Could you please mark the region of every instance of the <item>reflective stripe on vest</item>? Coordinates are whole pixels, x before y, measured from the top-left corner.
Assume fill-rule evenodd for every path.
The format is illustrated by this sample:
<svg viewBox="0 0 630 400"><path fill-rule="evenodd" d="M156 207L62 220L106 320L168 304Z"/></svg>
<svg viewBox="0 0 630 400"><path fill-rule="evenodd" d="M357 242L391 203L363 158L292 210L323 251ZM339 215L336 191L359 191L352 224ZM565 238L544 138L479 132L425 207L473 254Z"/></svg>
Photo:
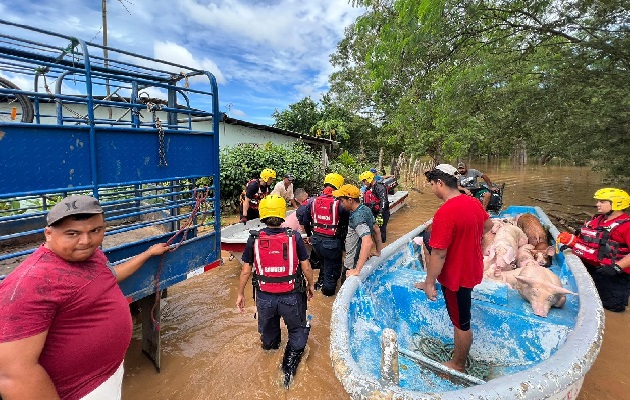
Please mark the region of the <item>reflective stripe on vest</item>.
<svg viewBox="0 0 630 400"><path fill-rule="evenodd" d="M313 221L313 231L316 233L331 237L335 235L339 222L339 216L338 212L339 206L339 201L332 196L322 194L315 199L312 203L311 209L311 213Z"/></svg>
<svg viewBox="0 0 630 400"><path fill-rule="evenodd" d="M630 253L630 249L628 244L618 242L610 239L612 231L622 224L630 222L630 219L623 219L615 220L608 225L604 225L606 221L604 215L590 221L583 227L580 230L578 241L573 248L574 253L592 265L611 265Z"/></svg>
<svg viewBox="0 0 630 400"><path fill-rule="evenodd" d="M297 289L296 283L298 276L299 259L297 255L296 238L292 230L288 229L283 233L270 235L263 231L259 232L254 241L254 271L257 276L258 283L260 290L271 293L288 293Z"/></svg>

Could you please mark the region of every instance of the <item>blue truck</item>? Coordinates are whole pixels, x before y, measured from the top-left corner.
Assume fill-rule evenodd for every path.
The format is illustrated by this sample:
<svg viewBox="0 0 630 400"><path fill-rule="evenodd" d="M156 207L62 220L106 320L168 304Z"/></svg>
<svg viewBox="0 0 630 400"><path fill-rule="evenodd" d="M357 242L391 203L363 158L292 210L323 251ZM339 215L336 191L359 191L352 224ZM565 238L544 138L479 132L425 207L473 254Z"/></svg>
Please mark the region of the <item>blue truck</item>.
<svg viewBox="0 0 630 400"><path fill-rule="evenodd" d="M121 289L133 307L139 310L142 322L143 350L160 369L160 300L168 287L218 266L220 262L219 105L216 78L209 72L84 41L76 38L6 21L0 19L0 281L41 244L47 211L63 197L72 194L89 194L99 199L105 211L107 230L103 248L110 262L115 265L143 251L155 243L168 242L174 248L163 257L153 257L135 274L121 283Z"/></svg>

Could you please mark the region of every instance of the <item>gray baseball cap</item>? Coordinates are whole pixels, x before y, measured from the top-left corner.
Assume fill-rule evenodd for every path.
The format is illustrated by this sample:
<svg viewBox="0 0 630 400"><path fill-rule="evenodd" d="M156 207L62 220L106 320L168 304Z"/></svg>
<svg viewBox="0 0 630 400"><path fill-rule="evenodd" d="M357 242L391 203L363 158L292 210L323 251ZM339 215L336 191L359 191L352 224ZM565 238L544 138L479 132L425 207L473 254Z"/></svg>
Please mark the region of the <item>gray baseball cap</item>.
<svg viewBox="0 0 630 400"><path fill-rule="evenodd" d="M46 218L48 227L49 226L68 216L80 214L103 214L103 210L98 200L91 196L79 195L73 195L64 198L52 208L49 211Z"/></svg>

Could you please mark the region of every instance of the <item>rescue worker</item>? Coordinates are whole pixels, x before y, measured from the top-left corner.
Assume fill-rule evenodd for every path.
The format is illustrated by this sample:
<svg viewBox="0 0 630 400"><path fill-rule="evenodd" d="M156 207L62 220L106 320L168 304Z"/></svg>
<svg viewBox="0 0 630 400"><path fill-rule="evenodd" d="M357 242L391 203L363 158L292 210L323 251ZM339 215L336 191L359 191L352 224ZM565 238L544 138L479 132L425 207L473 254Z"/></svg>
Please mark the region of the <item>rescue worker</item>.
<svg viewBox="0 0 630 400"><path fill-rule="evenodd" d="M310 201L310 213L306 213L304 220L305 229L317 258L321 260L320 275L323 275L321 286L322 293L326 296L333 296L336 290L337 282L341 276L343 244L348 225L349 213L331 193L342 186L345 178L336 173L329 173L324 180L324 189L319 196Z"/></svg>
<svg viewBox="0 0 630 400"><path fill-rule="evenodd" d="M382 243L386 243L386 230L390 215L389 203L387 189L382 181L377 181L374 174L370 171L366 171L360 174L359 178L367 188L363 195L363 203L369 208L370 208L380 229Z"/></svg>
<svg viewBox="0 0 630 400"><path fill-rule="evenodd" d="M258 330L260 334L262 349L267 350L274 350L279 348L281 340L280 317L283 319L288 331L288 340L285 350L282 365L282 371L284 375L284 386L288 388L296 371L306 345L310 328L306 319L307 300L311 299L314 291L312 270L308 261L308 254L301 235L289 229L280 227L286 216L286 202L281 196L271 195L260 201L260 219L267 226L259 231L252 231L242 257L243 264L239 282L236 306L243 313L245 304L244 289L253 271L256 306L258 315Z"/></svg>
<svg viewBox="0 0 630 400"><path fill-rule="evenodd" d="M241 196L241 217L240 222L245 223L249 220L259 218L259 202L272 191L271 190L273 181L276 177L276 172L272 169L266 168L261 171L259 179L253 179L248 182Z"/></svg>
<svg viewBox="0 0 630 400"><path fill-rule="evenodd" d="M604 308L616 312L623 312L627 307L630 294L630 222L630 215L623 211L630 206L630 196L626 191L616 188L603 188L595 192L594 197L597 201L597 208L598 214L589 221L574 235L568 232L561 232L556 241L572 248L573 253L583 261L596 286Z"/></svg>

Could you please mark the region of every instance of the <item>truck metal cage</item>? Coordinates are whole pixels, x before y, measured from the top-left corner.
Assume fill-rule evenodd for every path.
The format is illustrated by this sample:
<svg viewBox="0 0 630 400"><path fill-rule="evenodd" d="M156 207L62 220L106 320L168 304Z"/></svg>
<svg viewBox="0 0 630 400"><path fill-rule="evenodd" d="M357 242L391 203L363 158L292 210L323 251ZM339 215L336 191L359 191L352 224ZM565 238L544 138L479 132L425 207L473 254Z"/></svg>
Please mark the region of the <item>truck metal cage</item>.
<svg viewBox="0 0 630 400"><path fill-rule="evenodd" d="M46 211L67 194L87 194L98 198L103 206L108 227L103 248L112 264L119 263L143 251L154 243L169 241L180 246L162 259L154 256L134 275L121 283L121 289L131 302L148 296L217 265L220 259L219 176L219 113L217 84L214 76L209 72L112 48L0 19L0 276L10 273L22 260L42 243Z"/></svg>

